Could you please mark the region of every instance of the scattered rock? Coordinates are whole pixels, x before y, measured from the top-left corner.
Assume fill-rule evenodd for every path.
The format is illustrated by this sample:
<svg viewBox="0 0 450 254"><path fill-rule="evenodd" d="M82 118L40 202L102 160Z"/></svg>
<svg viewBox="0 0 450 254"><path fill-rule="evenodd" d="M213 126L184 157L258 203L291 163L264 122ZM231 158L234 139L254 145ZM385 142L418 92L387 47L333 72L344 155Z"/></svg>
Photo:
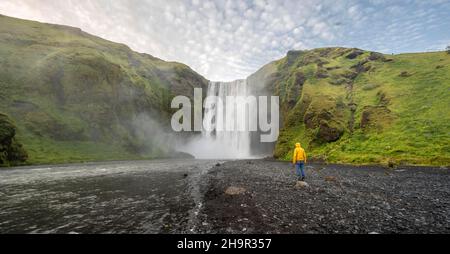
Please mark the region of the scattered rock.
<svg viewBox="0 0 450 254"><path fill-rule="evenodd" d="M342 68L338 66L334 66L332 67L327 67L326 70L329 71L340 69Z"/></svg>
<svg viewBox="0 0 450 254"><path fill-rule="evenodd" d="M376 61L378 60L385 61L385 58L383 54L375 52L371 52L369 57L367 58L371 61Z"/></svg>
<svg viewBox="0 0 450 254"><path fill-rule="evenodd" d="M361 73L369 71L371 69L371 65L367 63L369 63L370 62L366 59L359 62L355 65L350 68L355 69L358 74Z"/></svg>
<svg viewBox="0 0 450 254"><path fill-rule="evenodd" d="M222 165L219 163L218 163L214 166L219 167Z"/></svg>
<svg viewBox="0 0 450 254"><path fill-rule="evenodd" d="M319 68L316 73L316 78L321 79L328 78L329 76L329 75L325 69L321 68Z"/></svg>
<svg viewBox="0 0 450 254"><path fill-rule="evenodd" d="M334 176L326 176L325 179L325 181L330 182L336 182L337 180L338 179Z"/></svg>
<svg viewBox="0 0 450 254"><path fill-rule="evenodd" d="M303 181L297 181L297 184L296 182L295 188L299 189L308 188L309 188L309 184Z"/></svg>
<svg viewBox="0 0 450 254"><path fill-rule="evenodd" d="M390 99L386 93L385 92L379 91L377 94L378 104L381 106L386 106L390 104Z"/></svg>
<svg viewBox="0 0 450 254"><path fill-rule="evenodd" d="M326 65L330 63L327 61L323 61L322 59L318 59L317 64L318 67L324 67L322 66Z"/></svg>
<svg viewBox="0 0 450 254"><path fill-rule="evenodd" d="M245 188L230 186L232 187L227 188L225 192L225 194L233 196L236 195L240 195L246 192L246 189Z"/></svg>
<svg viewBox="0 0 450 254"><path fill-rule="evenodd" d="M389 160L388 163L388 167L391 168L395 168L396 166L396 165L395 161L391 160Z"/></svg>
<svg viewBox="0 0 450 254"><path fill-rule="evenodd" d="M352 71L348 71L346 72L342 75L342 76L350 80L353 80L357 78L355 77L357 77L359 73L357 72Z"/></svg>
<svg viewBox="0 0 450 254"><path fill-rule="evenodd" d="M354 50L349 54L345 57L348 59L354 59L363 54L364 54L364 51L357 49Z"/></svg>

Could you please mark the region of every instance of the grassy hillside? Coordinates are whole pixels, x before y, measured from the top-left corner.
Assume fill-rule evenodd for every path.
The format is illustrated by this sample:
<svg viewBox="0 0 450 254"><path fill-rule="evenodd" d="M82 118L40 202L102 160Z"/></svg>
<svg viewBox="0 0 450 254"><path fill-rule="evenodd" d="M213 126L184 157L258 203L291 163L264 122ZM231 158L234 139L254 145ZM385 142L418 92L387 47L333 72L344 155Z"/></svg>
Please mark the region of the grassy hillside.
<svg viewBox="0 0 450 254"><path fill-rule="evenodd" d="M166 131L171 113L169 101L176 95L192 95L195 87L206 87L208 81L183 64L166 62L146 54L134 52L124 45L110 42L83 32L79 29L16 19L0 15L0 122L0 165L74 162L104 160L120 160L161 157L171 152ZM254 93L263 95L272 94L280 96L282 121L282 129L274 153L275 157L289 160L295 142L301 142L312 157L330 162L363 164L362 163L450 165L450 54L443 52L413 54L387 55L355 49L339 48L324 48L306 51L292 51L284 58L267 65L249 78Z"/></svg>
<svg viewBox="0 0 450 254"><path fill-rule="evenodd" d="M131 159L163 156L169 148L163 146L168 143L153 143L150 137L168 125L171 98L176 95L193 95L193 87L206 87L207 81L188 67L178 63L166 62L148 55L134 52L124 45L110 42L83 32L76 28L21 20L0 15L0 111L10 117L17 126L16 139L23 145L29 156L27 163L53 163L82 161ZM140 130L135 123L148 126L146 130ZM144 139L141 135L151 131Z"/></svg>
<svg viewBox="0 0 450 254"><path fill-rule="evenodd" d="M365 164L363 163L450 165L450 54L442 52L393 55L387 55L355 49L339 48L324 48L307 51L292 51L284 58L271 64L274 70L270 77L275 80L267 88L280 97L283 127L274 153L275 157L288 160L295 143L300 141L313 157L330 162Z"/></svg>

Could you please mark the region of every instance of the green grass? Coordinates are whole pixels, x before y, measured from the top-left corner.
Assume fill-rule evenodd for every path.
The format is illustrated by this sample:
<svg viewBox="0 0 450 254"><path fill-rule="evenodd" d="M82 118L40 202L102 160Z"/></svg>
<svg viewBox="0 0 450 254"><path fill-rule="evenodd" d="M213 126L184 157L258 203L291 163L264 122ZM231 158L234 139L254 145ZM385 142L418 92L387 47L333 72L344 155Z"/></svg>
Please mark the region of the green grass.
<svg viewBox="0 0 450 254"><path fill-rule="evenodd" d="M0 15L0 111L12 118L18 129L17 137L23 144L29 155L28 163L60 163L101 160L139 159L143 153L145 158L163 156L160 149L144 149L143 138L150 143L153 137L140 137L135 134L134 119L141 114L151 116L154 121L160 122L163 128L167 126L171 110L169 106L172 97L181 93L189 95L194 87L206 86L207 81L188 67L180 63L166 62L151 56L132 51L125 45L111 42L70 27L46 24L12 18Z"/></svg>
<svg viewBox="0 0 450 254"><path fill-rule="evenodd" d="M174 95L192 95L193 87L206 87L207 81L188 67L178 63L166 62L151 56L131 51L127 46L107 41L74 28L46 24L0 16L0 111L10 117L17 128L16 138L28 152L28 164L61 163L106 160L124 160L164 156L162 149L151 149L145 152L139 150L146 145L134 133L134 129L130 124L135 116L143 112L154 117L157 122L167 124L171 111L168 103ZM278 77L272 85L275 94L280 96L280 107L284 125L274 153L277 158L289 160L295 143L301 142L311 157L323 159L329 162L364 164L389 163L431 165L450 165L450 55L444 52L405 54L384 57L393 61L373 60L364 64L368 71L354 74L357 63L364 63L371 53L366 51L352 60L347 57L355 49L339 48L323 48L301 52L290 52L289 57L270 63L270 69L275 69ZM335 133L341 135L335 141Z"/></svg>
<svg viewBox="0 0 450 254"><path fill-rule="evenodd" d="M104 144L86 141L85 142L75 141L67 142L41 138L28 138L26 142L25 148L28 152L30 159L26 162L33 165L38 164L53 164L81 162L103 161L120 160L132 160L151 159L151 157L140 156L129 152L119 146L113 146L110 144Z"/></svg>
<svg viewBox="0 0 450 254"><path fill-rule="evenodd" d="M369 51L352 60L345 58L348 50L339 48L319 57L322 49L307 51L297 61L296 71L312 71L317 63L302 64L304 55L310 59L315 57L327 62L322 68L328 68L329 78L317 79L311 73L302 88L302 93L295 108L287 108L285 99L281 93L282 114L287 123L281 131L280 138L274 154L280 159L289 160L295 143L300 141L313 158L323 159L332 163L375 164L385 164L389 163L423 165L450 165L450 55L444 52L405 54L385 57L394 61L369 61L370 70L359 74L350 83L354 85L351 92L346 85L348 82L338 85L332 84L344 74L354 70L351 67L369 57ZM313 115L323 122L338 122L344 125L345 130L340 139L334 142L324 142L317 139L319 125L306 127L305 116L302 112ZM280 90L289 90L288 78L293 69L285 70L281 64L279 70L281 77L279 81ZM363 114L371 113L372 124L361 128ZM350 131L351 111L349 104L356 104L354 116L354 130ZM327 112L332 116L331 120L320 118L321 112ZM409 73L407 77L400 76L403 71ZM309 103L305 104L303 99L308 97Z"/></svg>

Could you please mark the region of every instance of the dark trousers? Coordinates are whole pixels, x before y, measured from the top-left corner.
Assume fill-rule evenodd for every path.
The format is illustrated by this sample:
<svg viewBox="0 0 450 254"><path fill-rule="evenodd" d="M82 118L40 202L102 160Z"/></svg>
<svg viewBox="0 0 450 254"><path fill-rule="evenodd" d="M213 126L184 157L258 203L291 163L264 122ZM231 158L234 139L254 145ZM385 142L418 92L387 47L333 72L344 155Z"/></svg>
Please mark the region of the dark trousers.
<svg viewBox="0 0 450 254"><path fill-rule="evenodd" d="M305 172L304 167L305 169L305 165L304 161L297 161L296 165L295 163L296 171L297 176L305 177Z"/></svg>

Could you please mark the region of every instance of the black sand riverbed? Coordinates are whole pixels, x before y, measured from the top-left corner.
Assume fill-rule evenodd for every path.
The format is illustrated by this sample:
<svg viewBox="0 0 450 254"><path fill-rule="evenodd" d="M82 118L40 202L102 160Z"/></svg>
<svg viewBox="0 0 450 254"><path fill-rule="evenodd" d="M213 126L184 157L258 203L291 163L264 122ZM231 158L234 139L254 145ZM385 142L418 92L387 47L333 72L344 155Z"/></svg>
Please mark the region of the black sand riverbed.
<svg viewBox="0 0 450 254"><path fill-rule="evenodd" d="M296 180L293 167L289 163L259 160L228 162L210 171L207 177L209 183L205 191L204 225L208 226L205 231L217 233L383 233L450 233L450 171L444 168L408 167L393 169L388 169L381 167L357 167L341 165L308 165L307 170L309 188L295 188ZM244 193L231 195L225 193L230 186Z"/></svg>

